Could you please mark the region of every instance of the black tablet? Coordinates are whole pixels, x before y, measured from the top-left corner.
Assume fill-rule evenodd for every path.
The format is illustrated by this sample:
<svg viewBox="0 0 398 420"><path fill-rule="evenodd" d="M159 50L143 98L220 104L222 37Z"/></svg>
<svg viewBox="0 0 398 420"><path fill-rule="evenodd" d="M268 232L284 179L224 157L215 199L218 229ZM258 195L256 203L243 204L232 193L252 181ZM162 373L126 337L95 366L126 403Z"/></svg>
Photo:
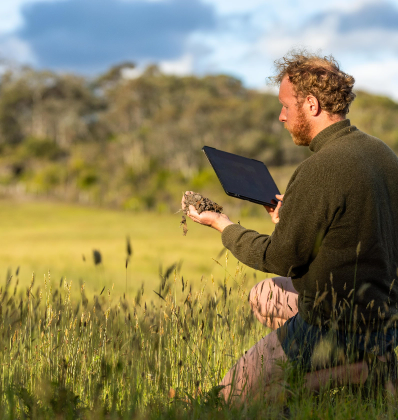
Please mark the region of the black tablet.
<svg viewBox="0 0 398 420"><path fill-rule="evenodd" d="M277 202L275 195L280 193L276 185L267 168L263 162L219 150L205 145L202 150L204 151L218 178L227 195L276 208Z"/></svg>

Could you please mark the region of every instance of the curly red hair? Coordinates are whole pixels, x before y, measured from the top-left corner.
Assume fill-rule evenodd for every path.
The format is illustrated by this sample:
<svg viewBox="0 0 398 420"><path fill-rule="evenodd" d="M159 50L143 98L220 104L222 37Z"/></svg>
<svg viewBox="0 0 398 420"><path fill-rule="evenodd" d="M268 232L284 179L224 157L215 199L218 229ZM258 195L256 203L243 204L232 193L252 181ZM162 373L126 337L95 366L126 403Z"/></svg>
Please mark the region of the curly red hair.
<svg viewBox="0 0 398 420"><path fill-rule="evenodd" d="M356 95L352 91L355 81L354 77L347 74L340 70L339 65L332 55L323 57L303 50L298 51L292 50L284 57L275 61L276 75L270 78L271 81L279 85L284 77L287 75L294 86L297 96L299 105L307 95L312 95L316 97L319 102L321 108L330 114L336 114L345 116L349 112L349 108Z"/></svg>

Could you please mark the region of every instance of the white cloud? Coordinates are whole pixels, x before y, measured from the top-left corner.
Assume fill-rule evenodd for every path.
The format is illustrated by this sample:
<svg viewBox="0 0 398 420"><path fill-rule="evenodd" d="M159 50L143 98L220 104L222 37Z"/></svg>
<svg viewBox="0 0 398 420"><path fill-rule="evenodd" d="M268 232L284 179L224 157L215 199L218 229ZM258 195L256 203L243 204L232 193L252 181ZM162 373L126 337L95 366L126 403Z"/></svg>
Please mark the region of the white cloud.
<svg viewBox="0 0 398 420"><path fill-rule="evenodd" d="M348 70L350 74L353 74L356 80L355 87L372 93L385 95L391 97L398 102L398 80L397 76L398 72L398 58L387 58L387 59L351 66Z"/></svg>
<svg viewBox="0 0 398 420"><path fill-rule="evenodd" d="M14 31L23 24L23 21L21 12L21 8L29 4L37 2L38 0L0 0L0 34L4 34L9 33ZM54 0L39 0L41 1L54 1ZM60 0L55 0L56 2Z"/></svg>
<svg viewBox="0 0 398 420"><path fill-rule="evenodd" d="M353 75L357 79L356 87L376 93L386 94L398 99L398 82L396 82L398 71L398 28L379 26L368 29L357 24L357 30L341 30L342 16L354 16L367 5L375 5L374 0L352 4L343 11L324 13L321 19L309 19L307 23L302 23L300 28L292 28L287 25L274 25L272 29L268 30L254 43L247 47L245 54L239 54L239 48L233 61L229 59L229 69L232 63L236 73L242 74L247 84L253 86L261 86L264 82L265 77L269 75L272 68L272 62L276 59L281 58L289 49L304 47L312 51L320 51L324 55L333 54L341 64L344 71ZM391 3L384 3L386 9L391 7Z"/></svg>
<svg viewBox="0 0 398 420"><path fill-rule="evenodd" d="M192 54L186 54L178 59L174 60L164 60L158 63L158 66L161 72L165 74L171 74L181 76L189 75L193 73L194 62L194 58ZM121 71L122 77L126 79L135 79L141 76L144 72L147 66L151 64L148 60L144 63L141 63L138 67L130 68L123 68Z"/></svg>
<svg viewBox="0 0 398 420"><path fill-rule="evenodd" d="M141 76L143 73L145 69L144 67L135 67L133 68L122 68L121 70L121 74L122 78L127 79L135 79Z"/></svg>
<svg viewBox="0 0 398 420"><path fill-rule="evenodd" d="M305 46L314 51L320 49L326 53L331 52L338 54L351 55L355 61L363 55L363 59L371 60L375 55L379 56L383 53L398 53L398 30L394 31L382 29L373 29L369 30L363 29L347 33L338 33L338 20L332 15L329 19L325 20L320 31L320 27L315 26L302 30L299 34L295 33L287 33L283 31L274 31L270 34L265 35L257 44L254 48L257 52L275 58L279 57L286 51L295 46Z"/></svg>
<svg viewBox="0 0 398 420"><path fill-rule="evenodd" d="M32 65L37 65L37 60L29 45L25 42L18 38L14 36L7 36L9 37L0 38L0 51L1 53L0 58L9 61L18 63L22 63Z"/></svg>
<svg viewBox="0 0 398 420"><path fill-rule="evenodd" d="M22 21L20 10L21 6L26 3L26 0L17 0L13 1L4 1L0 2L0 34L8 33L12 31L17 27L21 25Z"/></svg>
<svg viewBox="0 0 398 420"><path fill-rule="evenodd" d="M348 2L345 0L326 0L315 2L312 0L284 0L283 7L280 2L273 0L204 0L207 4L212 4L220 14L245 13L255 10L265 10L269 15L290 16L297 19L298 16L300 18L304 15L314 14L322 10L330 9L332 7L342 10L352 8L357 4L361 4L365 0L351 0Z"/></svg>
<svg viewBox="0 0 398 420"><path fill-rule="evenodd" d="M173 74L181 76L187 75L193 73L193 62L194 60L192 54L185 54L180 58L176 60L164 61L160 62L159 67L161 71L167 74Z"/></svg>
<svg viewBox="0 0 398 420"><path fill-rule="evenodd" d="M344 45L344 39L335 39L338 32L338 14L346 13L354 13L363 6L364 0L359 0L348 2L341 0L327 0L315 3L311 0L286 0L283 8L277 6L275 2L250 0L245 2L234 0L215 0L211 3L219 10L226 14L225 19L231 22L218 28L217 33L199 34L194 35L197 44L202 43L210 52L199 60L195 60L195 70L200 73L213 72L225 72L243 79L246 85L253 87L264 87L266 78L272 73L273 61L282 56L294 46L305 46L312 50L325 49L330 53L336 43ZM307 26L303 24L315 16L321 14L329 17L323 20L322 25L313 22ZM245 17L241 22L234 26L234 18L240 13L243 18L243 11L247 11ZM230 15L236 11L237 15Z"/></svg>

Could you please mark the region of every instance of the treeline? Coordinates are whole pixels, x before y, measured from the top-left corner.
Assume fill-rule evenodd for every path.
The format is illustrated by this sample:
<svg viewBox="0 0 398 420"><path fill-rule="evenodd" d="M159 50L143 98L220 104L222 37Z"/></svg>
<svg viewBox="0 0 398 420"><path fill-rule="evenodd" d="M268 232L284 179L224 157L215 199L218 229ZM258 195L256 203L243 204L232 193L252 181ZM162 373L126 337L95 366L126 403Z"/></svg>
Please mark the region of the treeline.
<svg viewBox="0 0 398 420"><path fill-rule="evenodd" d="M247 89L237 79L224 75L197 77L179 77L162 74L156 66L150 66L138 77L130 77L134 64L126 63L114 67L96 79L88 79L71 74L61 74L24 68L8 69L0 78L0 191L6 195L48 196L64 200L133 209L174 210L176 201L186 187L201 188L215 180L201 150L203 144L262 160L269 166L295 165L309 155L308 149L295 146L289 135L278 120L280 105L275 95ZM396 115L398 104L387 98L357 92L358 96L349 115L353 123L363 130L380 138L398 152L398 122Z"/></svg>

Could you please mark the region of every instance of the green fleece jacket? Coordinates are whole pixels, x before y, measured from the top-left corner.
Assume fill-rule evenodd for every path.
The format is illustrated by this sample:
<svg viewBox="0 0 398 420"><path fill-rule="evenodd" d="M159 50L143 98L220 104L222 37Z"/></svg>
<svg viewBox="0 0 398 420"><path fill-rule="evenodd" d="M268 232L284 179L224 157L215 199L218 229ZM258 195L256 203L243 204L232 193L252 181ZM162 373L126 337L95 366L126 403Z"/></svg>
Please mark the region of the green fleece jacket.
<svg viewBox="0 0 398 420"><path fill-rule="evenodd" d="M271 235L260 234L236 224L226 227L222 234L223 244L243 263L258 270L292 278L293 284L299 295L298 303L299 313L306 322L317 325L328 323L341 329L351 327L374 330L387 323L391 325L398 311L398 158L385 143L360 131L346 119L326 128L313 139L309 147L313 155L300 164L289 181L280 212L280 220Z"/></svg>

